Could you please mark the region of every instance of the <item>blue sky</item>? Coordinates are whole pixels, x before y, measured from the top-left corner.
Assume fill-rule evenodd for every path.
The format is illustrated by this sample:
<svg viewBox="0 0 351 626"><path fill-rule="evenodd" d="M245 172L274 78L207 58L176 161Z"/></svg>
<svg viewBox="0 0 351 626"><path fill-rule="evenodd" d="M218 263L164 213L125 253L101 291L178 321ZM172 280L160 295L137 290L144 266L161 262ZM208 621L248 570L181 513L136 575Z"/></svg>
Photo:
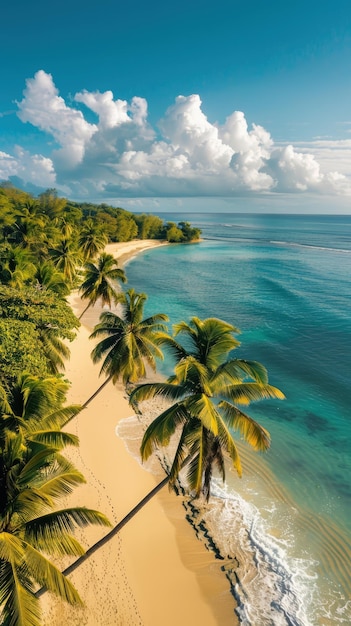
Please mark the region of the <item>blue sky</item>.
<svg viewBox="0 0 351 626"><path fill-rule="evenodd" d="M2 9L0 117L0 180L10 179L32 190L56 187L60 193L73 199L116 204L132 210L236 210L351 213L351 8L349 0L297 0L291 3L261 0L204 2L180 0L174 4L157 1L122 3L117 0L62 0L51 5L41 0L14 0Z"/></svg>

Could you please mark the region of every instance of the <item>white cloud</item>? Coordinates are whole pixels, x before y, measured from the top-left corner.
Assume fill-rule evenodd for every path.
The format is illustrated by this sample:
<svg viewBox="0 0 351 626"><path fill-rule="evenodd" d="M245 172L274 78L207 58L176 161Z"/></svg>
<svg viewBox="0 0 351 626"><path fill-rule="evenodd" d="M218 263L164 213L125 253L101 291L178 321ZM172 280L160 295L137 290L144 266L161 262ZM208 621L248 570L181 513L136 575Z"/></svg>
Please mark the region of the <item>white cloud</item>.
<svg viewBox="0 0 351 626"><path fill-rule="evenodd" d="M296 152L292 144L285 147L273 149L270 159L269 164L270 169L276 177L278 190L287 191L306 191L309 189L318 189L318 186L322 184L323 177L320 171L320 166L312 154L306 153Z"/></svg>
<svg viewBox="0 0 351 626"><path fill-rule="evenodd" d="M36 154L32 155L17 145L14 150L15 157L0 151L0 180L6 180L12 176L18 176L23 180L38 186L47 187L53 187L56 183L56 178L54 168L51 159Z"/></svg>
<svg viewBox="0 0 351 626"><path fill-rule="evenodd" d="M147 122L148 108L145 98L135 97L129 102L114 98L112 91L81 91L74 96L74 102L87 107L97 115L99 121L94 125L85 119L83 111L68 105L59 94L51 76L40 69L33 78L27 80L22 101L18 103L18 117L52 136L56 143L49 158L18 151L15 155L0 156L1 171L47 186L51 186L56 175L56 187L70 189L73 197L115 197L230 196L241 194L307 193L351 195L351 168L346 162L351 153L351 140L341 143L321 140L298 146L275 144L268 131L255 123L249 128L243 112L235 111L228 116L224 124L211 123L203 111L199 95L178 96L165 113L157 131ZM342 168L337 169L338 158Z"/></svg>
<svg viewBox="0 0 351 626"><path fill-rule="evenodd" d="M28 122L53 136L61 148L56 154L56 158L68 168L76 165L82 161L84 156L85 146L97 130L96 125L90 124L85 120L81 112L67 106L63 98L58 95L58 91L53 82L51 75L41 70L35 74L34 78L26 80L26 87L23 100L18 103L18 117L24 122Z"/></svg>
<svg viewBox="0 0 351 626"><path fill-rule="evenodd" d="M234 111L226 120L225 124L221 128L219 125L219 134L223 141L232 148L234 152L230 164L235 174L237 184L253 191L257 190L261 191L275 188L275 182L272 177L263 171L266 162L269 158L270 153L270 149L273 143L269 133L262 127L254 124L251 131L248 130L248 126L243 112L239 111Z"/></svg>
<svg viewBox="0 0 351 626"><path fill-rule="evenodd" d="M0 150L0 180L7 180L11 176L16 175L18 170L18 162L13 156L6 153Z"/></svg>
<svg viewBox="0 0 351 626"><path fill-rule="evenodd" d="M297 142L296 147L302 152L312 152L320 164L322 172L326 174L337 169L341 173L347 176L351 176L351 139L337 140L324 140L320 139L309 142Z"/></svg>
<svg viewBox="0 0 351 626"><path fill-rule="evenodd" d="M17 175L24 180L29 182L35 185L49 188L55 186L56 182L56 177L52 159L36 154L32 155L28 152L17 146L15 152L18 164Z"/></svg>
<svg viewBox="0 0 351 626"><path fill-rule="evenodd" d="M111 128L123 123L129 122L132 120L128 115L128 106L126 101L119 100L113 101L113 94L110 90L103 93L97 92L91 93L85 90L76 94L74 98L75 101L83 103L99 116L100 123L99 125L103 128Z"/></svg>
<svg viewBox="0 0 351 626"><path fill-rule="evenodd" d="M192 95L187 97L181 96L177 97L174 105L167 110L164 119L159 123L165 137L170 143L176 153L184 155L191 167L199 171L203 170L214 173L224 167L228 168L233 154L232 148L220 139L218 130L214 125L210 124L201 109L201 101L199 95Z"/></svg>

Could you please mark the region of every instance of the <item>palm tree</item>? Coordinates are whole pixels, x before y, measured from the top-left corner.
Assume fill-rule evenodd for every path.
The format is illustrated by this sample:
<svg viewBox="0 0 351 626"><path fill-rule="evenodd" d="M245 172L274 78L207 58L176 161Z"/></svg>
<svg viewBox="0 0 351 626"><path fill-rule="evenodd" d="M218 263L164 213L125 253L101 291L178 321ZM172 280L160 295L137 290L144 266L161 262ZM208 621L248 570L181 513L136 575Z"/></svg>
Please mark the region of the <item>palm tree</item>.
<svg viewBox="0 0 351 626"><path fill-rule="evenodd" d="M0 251L0 282L9 286L21 289L24 285L32 279L35 272L35 266L33 263L33 257L29 251L18 246L14 246L8 247L7 245Z"/></svg>
<svg viewBox="0 0 351 626"><path fill-rule="evenodd" d="M0 398L0 603L1 623L7 626L40 626L40 606L34 592L37 585L42 585L72 604L81 603L79 595L71 583L50 560L48 556L82 555L85 550L71 534L76 527L83 527L92 523L106 526L110 525L106 517L99 512L81 507L57 510L57 500L72 491L75 486L84 482L84 478L77 469L60 454L65 444L78 445L77 437L61 431L61 427L73 413L77 413L81 407L61 407L67 384L56 379L41 381L27 375L20 378L12 394L8 396L2 391Z"/></svg>
<svg viewBox="0 0 351 626"><path fill-rule="evenodd" d="M52 218L52 222L54 233L56 230L56 237L58 232L58 238L69 240L72 236L74 231L74 226L64 215L60 215Z"/></svg>
<svg viewBox="0 0 351 626"><path fill-rule="evenodd" d="M0 426L18 433L20 428L24 428L26 433L37 422L45 425L49 428L57 428L61 429L72 415L76 415L81 409L80 405L72 405L68 407L63 407L69 386L69 382L54 376L41 379L28 373L23 373L18 376L17 381L7 393L3 392L0 396Z"/></svg>
<svg viewBox="0 0 351 626"><path fill-rule="evenodd" d="M223 321L215 319L200 320L193 318L189 325L183 322L175 326L175 334L184 333L188 341L188 351L167 334L158 333L158 343L169 346L176 358L175 374L165 383L151 383L137 386L131 394L131 405L158 395L177 402L153 421L146 431L142 443L142 458L146 459L156 445L167 445L178 425L183 428L180 436L175 458L169 474L161 481L108 533L61 573L67 576L110 540L168 483L173 486L182 467L189 463L189 485L197 497L202 492L208 500L210 493L210 484L213 468L216 463L225 478L224 452L228 451L233 464L241 476L240 460L229 428L237 428L255 449L266 450L270 442L268 432L254 420L237 408L234 404L248 404L252 401L267 398L284 398L283 392L268 384L266 369L258 362L235 359L228 360L228 354L240 344L232 335L239 330ZM46 591L43 587L35 594L38 598ZM96 396L97 391L84 406Z"/></svg>
<svg viewBox="0 0 351 626"><path fill-rule="evenodd" d="M159 313L143 319L144 305L147 297L144 293L138 294L132 288L125 293L119 296L123 309L121 317L113 312L103 312L100 317L100 321L89 338L93 339L103 336L102 340L96 345L91 354L94 364L104 358L100 372L105 374L107 378L97 391L91 396L84 406L92 400L111 379L115 383L121 377L124 384L138 381L146 375L146 364L154 371L156 371L156 358L163 359L163 354L159 347L160 338L165 335L166 327L164 323L168 321L167 315Z"/></svg>
<svg viewBox="0 0 351 626"><path fill-rule="evenodd" d="M51 291L63 297L69 294L70 288L62 272L58 271L55 266L51 261L47 260L37 265L34 277L38 289Z"/></svg>
<svg viewBox="0 0 351 626"><path fill-rule="evenodd" d="M93 260L105 247L108 242L108 236L101 230L101 226L97 225L90 217L85 222L79 234L78 243L79 248L83 256L83 260L86 261Z"/></svg>
<svg viewBox="0 0 351 626"><path fill-rule="evenodd" d="M64 371L65 367L65 360L68 360L70 356L70 350L62 340L59 335L59 327L55 325L38 328L38 337L41 343L43 354L47 361L48 371L52 374L58 374Z"/></svg>
<svg viewBox="0 0 351 626"><path fill-rule="evenodd" d="M50 248L49 253L53 263L58 270L63 273L66 280L72 285L77 275L77 268L81 261L80 255L74 248L70 240L68 239L62 239L60 243L55 248Z"/></svg>
<svg viewBox="0 0 351 626"><path fill-rule="evenodd" d="M241 477L241 463L232 432L235 428L255 450L263 451L268 449L270 442L269 432L237 406L268 398L285 398L282 392L268 383L267 370L257 362L228 358L231 351L240 344L231 334L238 331L235 327L221 320L210 318L203 320L193 317L189 324L182 322L174 326L174 335L183 334L185 338L185 347L172 337L164 335L160 344L168 347L176 359L175 372L166 382L138 385L131 394L130 401L135 406L137 402L157 396L161 396L172 402L171 406L161 413L148 427L143 438L141 448L142 459L146 460L158 446L167 446L174 432L179 432L174 459L170 471L170 486L174 486L183 465L188 458L187 480L189 491L198 497L202 494L209 500L212 474L216 467L225 481L224 455L228 456L233 466Z"/></svg>
<svg viewBox="0 0 351 626"><path fill-rule="evenodd" d="M107 304L110 308L113 303L118 303L118 297L117 282L124 283L127 281L124 271L118 267L118 261L110 254L103 252L95 263L91 261L85 264L84 281L78 290L81 292L81 298L90 300L88 304L79 317L79 320L89 308L90 306L94 306L99 299L103 305Z"/></svg>
<svg viewBox="0 0 351 626"><path fill-rule="evenodd" d="M38 258L42 258L47 254L46 237L47 218L43 213L35 200L26 201L18 210L18 212L15 216L15 221L12 226L12 232L8 235L8 240L18 246L31 252Z"/></svg>

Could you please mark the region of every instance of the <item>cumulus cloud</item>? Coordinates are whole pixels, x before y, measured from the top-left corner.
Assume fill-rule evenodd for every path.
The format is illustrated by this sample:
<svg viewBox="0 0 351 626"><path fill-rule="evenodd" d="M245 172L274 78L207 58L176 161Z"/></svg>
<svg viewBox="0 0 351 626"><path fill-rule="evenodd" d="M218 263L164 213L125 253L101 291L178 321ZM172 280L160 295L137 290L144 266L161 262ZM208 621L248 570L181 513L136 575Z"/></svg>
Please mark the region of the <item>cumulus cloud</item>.
<svg viewBox="0 0 351 626"><path fill-rule="evenodd" d="M63 98L58 95L58 91L53 82L51 75L41 70L35 74L34 79L27 79L23 100L18 103L18 117L24 122L28 122L51 135L61 147L56 154L56 159L69 168L78 164L83 160L86 145L97 130L96 125L87 123L81 112L67 106Z"/></svg>
<svg viewBox="0 0 351 626"><path fill-rule="evenodd" d="M49 157L31 155L18 149L15 155L0 154L0 172L18 175L37 184L42 180L42 186L52 186L55 179L57 188L69 188L75 197L110 197L114 194L119 197L196 196L232 196L236 194L305 193L351 194L351 171L339 171L322 157L332 150L331 143L315 142L315 154L307 144L299 147L275 144L268 131L258 124L249 127L243 111L233 111L222 124L210 121L204 113L199 95L178 96L165 113L156 130L148 123L148 107L145 99L137 96L130 101L115 99L112 91L98 92L80 91L75 96L70 107L60 95L50 75L41 70L32 78L27 80L22 101L18 103L18 116L52 137L56 143ZM97 116L97 123L89 123L85 117L85 106Z"/></svg>
<svg viewBox="0 0 351 626"><path fill-rule="evenodd" d="M175 153L185 156L191 169L214 172L229 166L233 151L231 147L227 145L220 139L218 130L214 125L210 124L201 109L201 101L199 95L192 95L188 97L178 96L174 104L167 110L164 118L160 124L164 136L170 143Z"/></svg>
<svg viewBox="0 0 351 626"><path fill-rule="evenodd" d="M6 180L10 177L17 174L19 164L15 158L11 155L0 150L0 180Z"/></svg>
<svg viewBox="0 0 351 626"><path fill-rule="evenodd" d="M130 105L124 100L113 100L113 95L112 91L108 91L101 93L97 91L92 93L85 90L76 94L74 100L84 104L99 116L99 129L105 129L117 127L123 124L134 122L137 126L145 126L147 115L147 103L144 98L136 97L133 98Z"/></svg>
<svg viewBox="0 0 351 626"><path fill-rule="evenodd" d="M14 150L14 156L0 152L0 180L6 180L14 176L18 176L24 181L42 187L53 187L56 183L56 177L52 160L49 158L36 154L32 155L17 145Z"/></svg>

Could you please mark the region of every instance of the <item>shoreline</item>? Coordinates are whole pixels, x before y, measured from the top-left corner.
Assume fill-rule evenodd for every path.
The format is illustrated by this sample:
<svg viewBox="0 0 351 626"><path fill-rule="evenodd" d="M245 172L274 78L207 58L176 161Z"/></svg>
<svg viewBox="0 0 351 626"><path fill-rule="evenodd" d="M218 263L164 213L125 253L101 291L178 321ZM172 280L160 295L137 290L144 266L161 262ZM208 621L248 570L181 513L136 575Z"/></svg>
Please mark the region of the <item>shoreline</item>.
<svg viewBox="0 0 351 626"><path fill-rule="evenodd" d="M54 599L47 593L42 598L44 626L59 626L63 623L93 626L188 626L199 623L209 626L238 625L234 598L222 567L224 561L216 559L215 553L196 536L187 514L185 498L176 495L165 486L111 541L101 548L69 576L86 604L86 609L74 608ZM84 474L88 484L76 489L66 501L102 510L115 525L165 476L156 459L145 467L138 460L139 439L133 433L133 412L129 405L122 383L115 387L111 383L105 387L89 406L70 422L67 429L80 437L80 448L69 450L66 454ZM89 356L93 345L88 338L101 309L97 306L90 308L84 316L77 337L71 345L71 359L68 363L65 374L72 384L67 402L82 403L103 382L99 377L99 365L93 365ZM120 267L141 251L168 243L151 240L140 240L133 242L110 244L105 249L118 259ZM81 534L86 549L108 533L92 526ZM83 309L85 304L74 292L68 300L77 315ZM135 417L140 431L146 426ZM136 449L130 450L131 443Z"/></svg>
<svg viewBox="0 0 351 626"><path fill-rule="evenodd" d="M124 268L125 264L140 253L146 250L158 247L170 245L168 242L161 240L134 240L129 242L119 242L115 243L107 244L105 248L105 252L112 254L118 261L120 267Z"/></svg>

